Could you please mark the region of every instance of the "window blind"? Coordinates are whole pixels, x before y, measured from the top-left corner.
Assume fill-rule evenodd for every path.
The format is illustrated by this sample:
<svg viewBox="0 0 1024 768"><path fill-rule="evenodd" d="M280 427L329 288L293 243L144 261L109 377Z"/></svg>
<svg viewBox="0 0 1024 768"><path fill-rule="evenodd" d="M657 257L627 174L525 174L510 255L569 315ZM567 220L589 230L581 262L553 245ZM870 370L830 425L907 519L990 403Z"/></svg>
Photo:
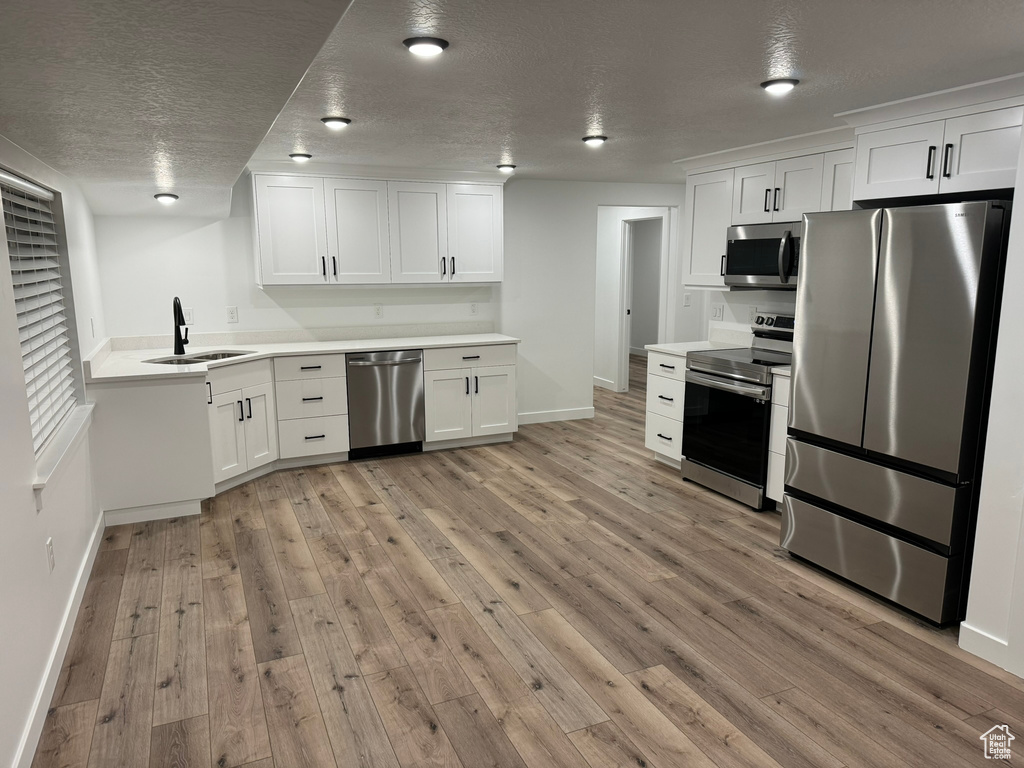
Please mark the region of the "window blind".
<svg viewBox="0 0 1024 768"><path fill-rule="evenodd" d="M24 371L30 414L34 449L37 454L76 404L74 365L65 307L56 228L50 201L0 182L0 188Z"/></svg>

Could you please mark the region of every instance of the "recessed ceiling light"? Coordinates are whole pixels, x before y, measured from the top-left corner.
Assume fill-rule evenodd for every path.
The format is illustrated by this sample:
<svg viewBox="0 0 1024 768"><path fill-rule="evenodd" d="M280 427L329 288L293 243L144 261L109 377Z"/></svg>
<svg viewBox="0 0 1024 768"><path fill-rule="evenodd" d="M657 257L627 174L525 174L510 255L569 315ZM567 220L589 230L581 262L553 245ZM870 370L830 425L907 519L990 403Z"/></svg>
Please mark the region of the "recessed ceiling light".
<svg viewBox="0 0 1024 768"><path fill-rule="evenodd" d="M342 117L332 117L325 117L321 118L321 122L330 129L338 131L343 129L351 123L350 119Z"/></svg>
<svg viewBox="0 0 1024 768"><path fill-rule="evenodd" d="M760 83L761 87L771 94L776 96L785 94L793 90L795 86L800 82L796 79L773 79Z"/></svg>
<svg viewBox="0 0 1024 768"><path fill-rule="evenodd" d="M288 156L294 161L298 163L305 163L312 159L312 155L305 153L292 153Z"/></svg>
<svg viewBox="0 0 1024 768"><path fill-rule="evenodd" d="M171 193L158 193L153 196L157 201L164 205L171 205L179 199L178 195Z"/></svg>
<svg viewBox="0 0 1024 768"><path fill-rule="evenodd" d="M449 42L440 38L428 37L414 37L403 40L403 44L408 48L410 52L418 56L425 57L433 57L442 53L449 46Z"/></svg>
<svg viewBox="0 0 1024 768"><path fill-rule="evenodd" d="M515 170L517 165L511 164L500 164L496 168L501 172L507 174L512 174Z"/></svg>
<svg viewBox="0 0 1024 768"><path fill-rule="evenodd" d="M594 147L598 147L607 141L607 136L601 135L590 135L583 137L583 141L587 146Z"/></svg>

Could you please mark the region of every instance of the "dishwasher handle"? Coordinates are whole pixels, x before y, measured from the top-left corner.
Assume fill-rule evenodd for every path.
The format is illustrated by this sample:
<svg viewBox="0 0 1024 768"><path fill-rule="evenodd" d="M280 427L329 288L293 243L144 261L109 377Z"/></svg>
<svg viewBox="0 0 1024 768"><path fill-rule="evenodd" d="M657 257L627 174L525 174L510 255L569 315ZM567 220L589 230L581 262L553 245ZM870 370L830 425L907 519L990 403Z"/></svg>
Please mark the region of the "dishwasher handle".
<svg viewBox="0 0 1024 768"><path fill-rule="evenodd" d="M418 363L422 362L422 358L408 358L410 359L373 361L349 361L347 366L393 366L397 365Z"/></svg>

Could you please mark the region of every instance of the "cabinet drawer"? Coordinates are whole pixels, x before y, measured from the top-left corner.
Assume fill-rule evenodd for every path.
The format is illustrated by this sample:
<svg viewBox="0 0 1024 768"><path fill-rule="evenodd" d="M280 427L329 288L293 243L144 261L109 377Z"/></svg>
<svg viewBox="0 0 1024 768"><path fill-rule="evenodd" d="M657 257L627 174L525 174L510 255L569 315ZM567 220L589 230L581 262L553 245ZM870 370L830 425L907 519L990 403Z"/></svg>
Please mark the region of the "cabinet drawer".
<svg viewBox="0 0 1024 768"><path fill-rule="evenodd" d="M217 367L208 371L207 380L210 385L210 394L214 396L228 392L271 382L273 378L270 360L258 360L249 362Z"/></svg>
<svg viewBox="0 0 1024 768"><path fill-rule="evenodd" d="M297 419L279 422L280 458L292 458L349 451L349 432L347 415Z"/></svg>
<svg viewBox="0 0 1024 768"><path fill-rule="evenodd" d="M657 375L647 375L647 403L646 407L648 412L658 414L677 421L683 421L684 382L679 380Z"/></svg>
<svg viewBox="0 0 1024 768"><path fill-rule="evenodd" d="M671 378L681 381L685 378L686 362L685 357L679 357L651 351L648 354L648 373Z"/></svg>
<svg viewBox="0 0 1024 768"><path fill-rule="evenodd" d="M424 350L424 370L441 370L456 369L468 367L480 367L506 365L515 365L517 361L517 344L499 344L478 346L428 349Z"/></svg>
<svg viewBox="0 0 1024 768"><path fill-rule="evenodd" d="M777 404L788 408L789 403L791 380L789 376L781 376L777 375L772 377L772 400L773 404Z"/></svg>
<svg viewBox="0 0 1024 768"><path fill-rule="evenodd" d="M772 403L769 450L774 453L783 454L786 452L786 445L788 414L788 407Z"/></svg>
<svg viewBox="0 0 1024 768"><path fill-rule="evenodd" d="M274 359L274 367L275 377L278 381L289 380L299 380L315 378L342 377L346 375L345 354L333 354L279 357Z"/></svg>
<svg viewBox="0 0 1024 768"><path fill-rule="evenodd" d="M346 378L340 377L300 380L277 381L276 389L278 420L284 420L324 416L344 415L348 412Z"/></svg>
<svg viewBox="0 0 1024 768"><path fill-rule="evenodd" d="M768 457L767 479L766 496L770 499L779 503L783 501L784 490L785 456L774 452L769 452Z"/></svg>
<svg viewBox="0 0 1024 768"><path fill-rule="evenodd" d="M646 436L645 445L649 449L677 460L681 459L682 427L682 422L654 413L648 412L646 416Z"/></svg>

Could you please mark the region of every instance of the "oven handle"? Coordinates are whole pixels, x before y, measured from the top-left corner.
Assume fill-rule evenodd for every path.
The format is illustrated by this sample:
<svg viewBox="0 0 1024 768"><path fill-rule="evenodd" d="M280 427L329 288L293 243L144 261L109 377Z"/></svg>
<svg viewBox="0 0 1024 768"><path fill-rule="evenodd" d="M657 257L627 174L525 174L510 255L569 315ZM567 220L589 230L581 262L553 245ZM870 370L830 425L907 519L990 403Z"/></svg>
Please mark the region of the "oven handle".
<svg viewBox="0 0 1024 768"><path fill-rule="evenodd" d="M701 385L747 397L766 400L770 399L770 387L756 385L744 384L698 373L688 370L685 375L685 382Z"/></svg>

